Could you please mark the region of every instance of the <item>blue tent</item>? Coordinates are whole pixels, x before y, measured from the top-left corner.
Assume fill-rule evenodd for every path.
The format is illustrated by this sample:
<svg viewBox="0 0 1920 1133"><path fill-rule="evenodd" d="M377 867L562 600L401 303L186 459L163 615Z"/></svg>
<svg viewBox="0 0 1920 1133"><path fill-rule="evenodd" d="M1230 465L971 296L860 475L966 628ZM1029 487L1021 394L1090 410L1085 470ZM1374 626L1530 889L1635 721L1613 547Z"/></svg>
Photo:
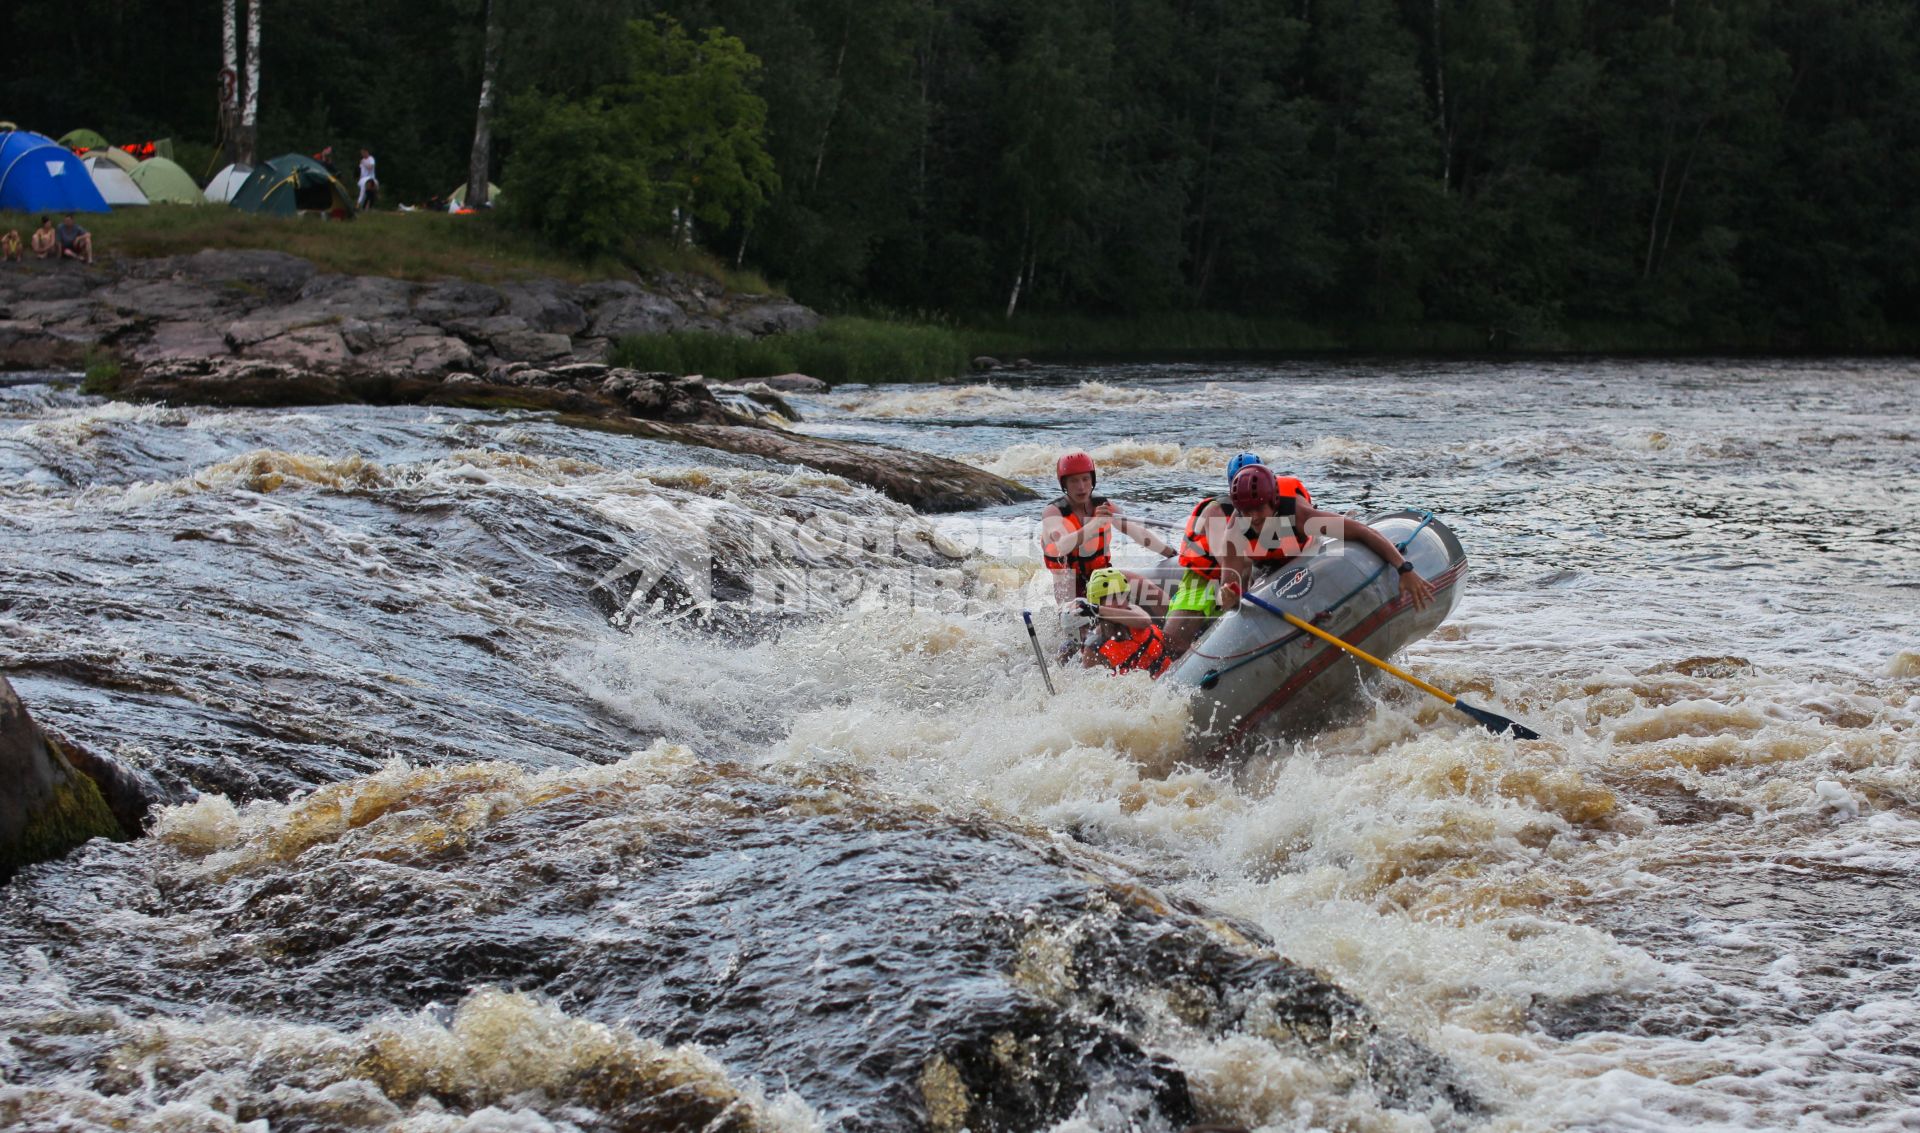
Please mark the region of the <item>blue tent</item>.
<svg viewBox="0 0 1920 1133"><path fill-rule="evenodd" d="M16 130L0 134L0 209L28 212L107 212L108 207L83 163L70 151L43 135Z"/></svg>

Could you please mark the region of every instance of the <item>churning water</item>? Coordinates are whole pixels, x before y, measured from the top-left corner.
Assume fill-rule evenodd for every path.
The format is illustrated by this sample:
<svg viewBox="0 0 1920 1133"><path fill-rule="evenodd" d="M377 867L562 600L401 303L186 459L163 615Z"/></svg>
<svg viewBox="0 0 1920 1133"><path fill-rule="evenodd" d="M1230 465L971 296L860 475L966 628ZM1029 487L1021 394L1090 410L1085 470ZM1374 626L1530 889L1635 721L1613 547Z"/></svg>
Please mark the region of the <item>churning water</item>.
<svg viewBox="0 0 1920 1133"><path fill-rule="evenodd" d="M1538 728L1539 742L1489 736L1432 701L1387 688L1359 721L1301 744L1269 744L1235 768L1187 766L1174 690L1075 671L1047 698L1017 615L1047 605L1027 508L926 518L831 476L559 426L536 416L417 409L193 410L107 404L31 380L0 391L0 664L40 719L151 774L176 800L149 837L23 871L0 896L0 1125L31 1129L948 1129L1169 1130L1199 1119L1267 1129L1920 1129L1920 386L1909 363L1739 362L1161 365L1040 370L1016 383L852 388L798 401L810 431L943 452L1048 491L1057 452L1084 446L1129 513L1175 523L1243 448L1306 480L1322 507L1434 509L1459 533L1472 561L1461 608L1403 659L1427 678Z"/></svg>

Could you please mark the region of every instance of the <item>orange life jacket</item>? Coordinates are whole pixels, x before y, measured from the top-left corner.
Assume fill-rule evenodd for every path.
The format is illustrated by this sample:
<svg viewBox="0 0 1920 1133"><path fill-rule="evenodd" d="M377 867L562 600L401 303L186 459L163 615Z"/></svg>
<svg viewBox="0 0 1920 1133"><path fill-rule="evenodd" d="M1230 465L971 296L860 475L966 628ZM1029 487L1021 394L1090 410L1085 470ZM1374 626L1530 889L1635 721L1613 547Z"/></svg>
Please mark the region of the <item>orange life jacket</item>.
<svg viewBox="0 0 1920 1133"><path fill-rule="evenodd" d="M1148 626L1126 634L1109 638L1095 652L1115 673L1143 670L1156 679L1168 667L1169 659L1166 655L1163 632L1156 626Z"/></svg>
<svg viewBox="0 0 1920 1133"><path fill-rule="evenodd" d="M1081 541L1071 552L1062 552L1054 542L1048 542L1043 549L1044 562L1051 571L1074 571L1077 593L1083 595L1087 578L1095 571L1111 565L1110 546L1112 529L1110 525L1093 538ZM1068 532L1076 532L1082 529L1086 522L1073 512L1068 498L1063 495L1050 504L1060 512ZM1090 506L1097 507L1107 502L1105 497L1095 496L1090 499Z"/></svg>
<svg viewBox="0 0 1920 1133"><path fill-rule="evenodd" d="M1210 581L1219 581L1222 566L1218 556L1210 546L1201 514L1209 504L1218 502L1225 518L1230 519L1235 515L1232 503L1218 496L1209 495L1195 505L1185 526L1179 564ZM1286 536L1273 540L1262 539L1262 533L1249 530L1245 533L1249 559L1254 563L1277 563L1301 554L1311 542L1311 536L1301 533L1296 525ZM1290 477L1281 477L1275 479L1281 495L1294 497L1297 502L1311 506L1311 497L1300 480Z"/></svg>

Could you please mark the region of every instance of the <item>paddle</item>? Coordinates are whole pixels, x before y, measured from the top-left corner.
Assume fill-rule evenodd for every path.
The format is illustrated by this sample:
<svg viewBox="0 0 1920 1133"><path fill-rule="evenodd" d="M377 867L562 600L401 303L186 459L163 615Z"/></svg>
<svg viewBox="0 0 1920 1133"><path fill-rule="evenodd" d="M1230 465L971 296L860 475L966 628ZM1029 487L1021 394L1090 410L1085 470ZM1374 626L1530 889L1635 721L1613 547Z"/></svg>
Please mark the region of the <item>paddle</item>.
<svg viewBox="0 0 1920 1133"><path fill-rule="evenodd" d="M1375 657L1353 645L1253 595L1242 593L1242 600L1281 618L1297 628L1331 644L1439 698L1495 734L1508 733L1522 739L1540 739L1539 734L1522 724L1492 712L1475 707L1391 664Z"/></svg>
<svg viewBox="0 0 1920 1133"><path fill-rule="evenodd" d="M1023 610L1022 615L1034 653L1048 691L1050 695L1057 695L1055 688L1052 684L1042 648L1037 639L1037 635L1033 625L1030 611Z"/></svg>

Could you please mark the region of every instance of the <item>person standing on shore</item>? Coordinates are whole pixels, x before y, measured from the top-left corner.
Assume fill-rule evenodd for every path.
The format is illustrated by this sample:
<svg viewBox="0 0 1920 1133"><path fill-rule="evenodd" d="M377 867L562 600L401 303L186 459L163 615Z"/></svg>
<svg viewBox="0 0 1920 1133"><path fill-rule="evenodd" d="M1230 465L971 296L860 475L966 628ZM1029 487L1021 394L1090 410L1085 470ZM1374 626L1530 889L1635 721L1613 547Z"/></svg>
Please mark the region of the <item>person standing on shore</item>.
<svg viewBox="0 0 1920 1133"><path fill-rule="evenodd" d="M378 189L375 159L368 149L362 147L358 167L358 196L356 207L362 209L372 207L377 203Z"/></svg>

